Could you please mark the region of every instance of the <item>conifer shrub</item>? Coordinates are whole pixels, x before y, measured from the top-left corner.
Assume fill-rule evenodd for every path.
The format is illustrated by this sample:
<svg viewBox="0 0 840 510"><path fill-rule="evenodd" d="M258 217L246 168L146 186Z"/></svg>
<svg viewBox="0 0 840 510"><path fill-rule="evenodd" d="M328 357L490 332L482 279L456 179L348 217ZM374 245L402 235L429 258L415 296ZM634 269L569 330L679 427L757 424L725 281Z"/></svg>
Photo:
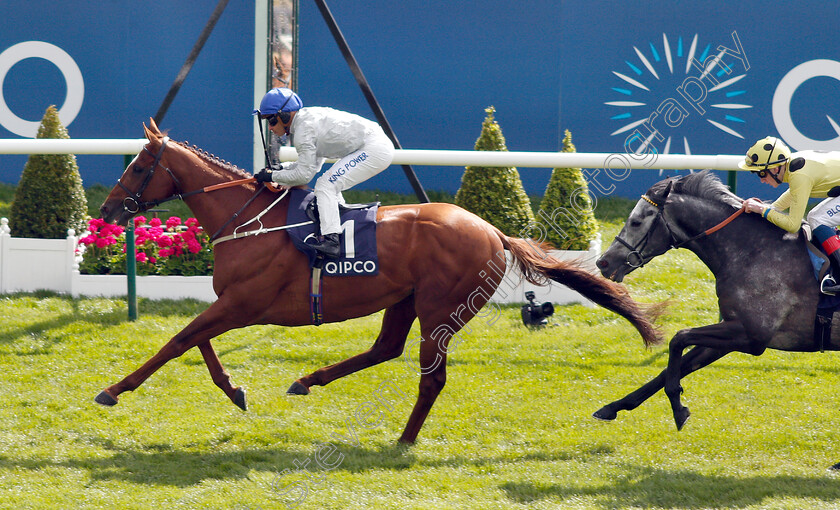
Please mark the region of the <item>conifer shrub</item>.
<svg viewBox="0 0 840 510"><path fill-rule="evenodd" d="M592 199L588 191L588 186L580 168L554 168L538 213L536 221L545 237L543 241L548 242L558 249L569 250L588 250L589 242L597 236L598 224L594 216ZM561 152L571 153L576 151L571 139L571 132L566 129Z"/></svg>
<svg viewBox="0 0 840 510"><path fill-rule="evenodd" d="M455 196L455 204L477 215L497 227L506 235L520 237L535 221L529 198L524 189L516 167L492 167L468 166L463 174L460 187ZM495 108L491 106L485 109L486 117L483 123L481 133L475 144L475 150L494 151L507 151L506 143L501 128L494 118Z"/></svg>
<svg viewBox="0 0 840 510"><path fill-rule="evenodd" d="M87 212L87 202L75 156L71 154L34 154L29 156L25 165L10 208L9 223L13 237L60 239L67 237L67 229L74 228L79 235L84 229ZM66 128L60 122L56 106L49 106L41 122L36 138L41 139L69 139Z"/></svg>

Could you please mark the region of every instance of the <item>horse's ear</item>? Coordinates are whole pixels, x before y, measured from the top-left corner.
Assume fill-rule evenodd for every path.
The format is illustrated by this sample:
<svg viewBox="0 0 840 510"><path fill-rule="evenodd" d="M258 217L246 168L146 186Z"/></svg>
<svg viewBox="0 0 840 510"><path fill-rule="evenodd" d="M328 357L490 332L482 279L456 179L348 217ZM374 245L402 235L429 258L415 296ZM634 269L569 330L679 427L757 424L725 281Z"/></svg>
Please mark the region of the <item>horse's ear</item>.
<svg viewBox="0 0 840 510"><path fill-rule="evenodd" d="M661 197L663 200L666 199L672 188L673 182L674 181L669 179L667 183L667 185Z"/></svg>
<svg viewBox="0 0 840 510"><path fill-rule="evenodd" d="M150 127L156 135L158 135L162 134L159 129L156 123L152 117L151 116L149 120L150 122Z"/></svg>
<svg viewBox="0 0 840 510"><path fill-rule="evenodd" d="M155 138L156 138L153 132L147 128L146 124L144 122L143 124L144 134L146 138L150 141L152 141L154 137Z"/></svg>

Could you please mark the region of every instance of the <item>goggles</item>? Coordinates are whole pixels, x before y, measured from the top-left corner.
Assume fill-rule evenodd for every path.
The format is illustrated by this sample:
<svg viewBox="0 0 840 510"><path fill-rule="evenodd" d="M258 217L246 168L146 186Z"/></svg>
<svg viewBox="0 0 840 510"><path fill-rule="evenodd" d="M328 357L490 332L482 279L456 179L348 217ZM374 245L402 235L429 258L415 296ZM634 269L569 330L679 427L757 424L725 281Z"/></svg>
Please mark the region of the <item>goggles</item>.
<svg viewBox="0 0 840 510"><path fill-rule="evenodd" d="M262 119L266 119L271 127L275 126L278 122L277 114L268 114L270 115L265 115L261 116Z"/></svg>

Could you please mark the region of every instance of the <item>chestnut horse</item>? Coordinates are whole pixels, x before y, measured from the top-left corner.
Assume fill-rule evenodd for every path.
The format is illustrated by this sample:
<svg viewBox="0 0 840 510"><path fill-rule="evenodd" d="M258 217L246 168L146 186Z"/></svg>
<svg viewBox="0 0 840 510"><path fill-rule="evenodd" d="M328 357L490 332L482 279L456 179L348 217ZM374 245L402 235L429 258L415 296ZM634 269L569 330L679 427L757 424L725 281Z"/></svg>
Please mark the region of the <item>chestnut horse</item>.
<svg viewBox="0 0 840 510"><path fill-rule="evenodd" d="M447 343L490 299L503 277L493 266L505 270L504 250L509 250L523 276L529 281L544 284L549 278L570 287L594 302L627 318L637 329L647 345L661 340L653 323L660 308L635 302L622 285L591 274L576 264L552 259L543 250L549 246L529 240L508 237L477 216L449 203L379 207L377 215L377 243L379 271L375 276L324 277L322 290L323 322L338 322L385 310L381 332L370 349L344 361L322 368L295 381L288 393L307 394L311 386L323 386L341 377L401 355L413 322L419 318L422 340L419 350L420 377L418 398L399 441L412 444L445 382ZM238 406L246 410L244 389L233 386L209 340L229 330L259 324L299 326L312 324L310 305L310 270L307 257L295 248L287 233L282 230L219 243L214 248L213 289L219 298L133 373L102 391L95 400L102 405L115 405L122 392L134 390L165 363L197 345L216 385ZM204 152L170 140L151 122L144 130L148 142L127 168L102 206L101 215L106 221L126 224L133 215L166 199L182 198L206 231L224 237L262 212L260 221L266 228L285 225L288 200L283 198L275 208L267 208L280 195L261 192L250 175Z"/></svg>

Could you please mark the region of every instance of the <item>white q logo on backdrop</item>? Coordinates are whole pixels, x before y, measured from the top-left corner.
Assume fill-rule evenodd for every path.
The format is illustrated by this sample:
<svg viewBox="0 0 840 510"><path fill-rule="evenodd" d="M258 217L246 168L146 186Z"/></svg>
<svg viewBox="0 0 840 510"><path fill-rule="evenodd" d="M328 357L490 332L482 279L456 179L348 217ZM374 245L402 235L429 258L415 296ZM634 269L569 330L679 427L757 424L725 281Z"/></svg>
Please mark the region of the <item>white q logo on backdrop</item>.
<svg viewBox="0 0 840 510"><path fill-rule="evenodd" d="M78 66L71 56L57 46L41 41L27 41L13 45L0 53L0 124L9 131L20 136L34 138L37 134L40 123L22 119L13 113L6 103L3 94L3 84L9 70L16 64L24 59L36 57L45 59L57 67L65 79L67 91L64 103L59 110L59 118L64 126L69 125L76 117L81 109L84 97L84 84L82 74Z"/></svg>
<svg viewBox="0 0 840 510"><path fill-rule="evenodd" d="M817 77L829 77L840 81L840 62L826 59L819 59L802 63L795 67L784 76L777 87L772 101L772 115L780 136L793 148L800 150L840 150L840 127L829 115L825 116L839 136L828 140L814 140L801 133L796 127L790 113L791 100L798 87L810 79Z"/></svg>

